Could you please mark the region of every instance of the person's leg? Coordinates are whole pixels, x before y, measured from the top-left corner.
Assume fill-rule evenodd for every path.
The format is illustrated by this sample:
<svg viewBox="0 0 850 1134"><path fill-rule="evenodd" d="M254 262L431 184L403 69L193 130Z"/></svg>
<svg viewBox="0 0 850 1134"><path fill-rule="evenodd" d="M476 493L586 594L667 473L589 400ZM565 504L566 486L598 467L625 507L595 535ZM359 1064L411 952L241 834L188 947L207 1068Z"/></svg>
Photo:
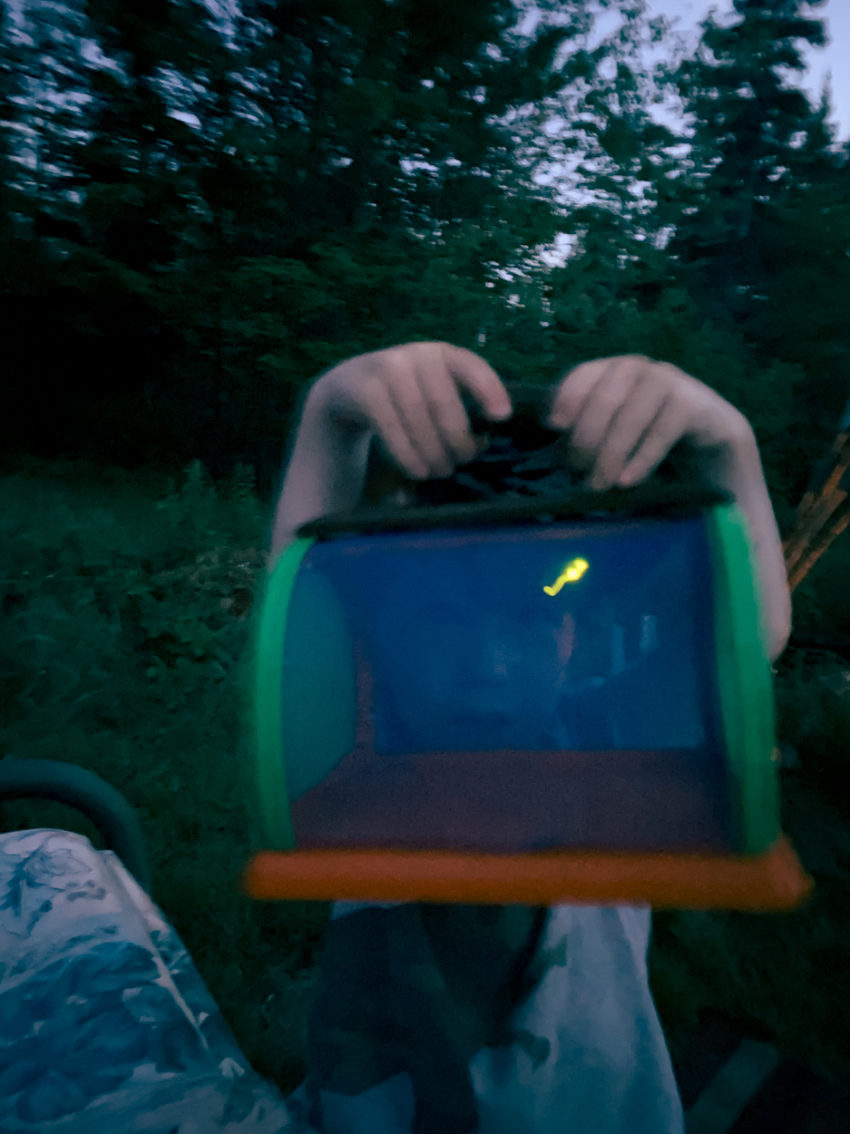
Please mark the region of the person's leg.
<svg viewBox="0 0 850 1134"><path fill-rule="evenodd" d="M469 1070L471 1058L492 1036L509 1013L509 1005L533 948L542 917L535 911L516 907L385 905L338 903L328 930L310 1026L307 1079L290 1101L295 1111L326 1134L469 1134L478 1127L478 1106Z"/></svg>
<svg viewBox="0 0 850 1134"><path fill-rule="evenodd" d="M534 964L539 983L511 1017L499 1042L482 1050L473 1061L472 1073L481 1116L480 1134L511 1134L521 1128L525 1134L558 1134L570 1130L592 1131L596 1134L683 1134L682 1108L667 1047L649 988L646 959L650 927L650 911L638 907L566 907L552 910Z"/></svg>

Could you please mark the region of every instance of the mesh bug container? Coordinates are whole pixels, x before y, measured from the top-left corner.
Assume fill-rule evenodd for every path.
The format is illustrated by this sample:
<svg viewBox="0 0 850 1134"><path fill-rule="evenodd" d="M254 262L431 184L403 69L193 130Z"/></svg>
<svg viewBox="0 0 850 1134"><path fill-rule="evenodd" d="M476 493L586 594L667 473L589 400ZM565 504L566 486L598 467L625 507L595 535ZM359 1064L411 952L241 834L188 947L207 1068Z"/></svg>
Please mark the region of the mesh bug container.
<svg viewBox="0 0 850 1134"><path fill-rule="evenodd" d="M267 844L249 863L244 886L257 898L341 898L483 902L631 901L685 907L790 908L802 900L810 885L780 829L771 677L746 526L735 504L723 495L675 483L656 483L596 495L576 488L531 494L369 509L308 524L284 553L269 579L256 632L255 726L258 780Z"/></svg>

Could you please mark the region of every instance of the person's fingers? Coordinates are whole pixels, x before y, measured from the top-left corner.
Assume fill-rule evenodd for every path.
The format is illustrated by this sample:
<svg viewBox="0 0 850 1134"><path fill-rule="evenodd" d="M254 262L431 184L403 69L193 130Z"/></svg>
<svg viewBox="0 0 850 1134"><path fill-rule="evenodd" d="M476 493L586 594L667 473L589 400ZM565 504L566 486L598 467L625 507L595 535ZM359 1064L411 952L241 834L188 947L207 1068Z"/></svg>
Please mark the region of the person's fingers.
<svg viewBox="0 0 850 1134"><path fill-rule="evenodd" d="M590 487L598 492L616 484L628 461L636 452L646 436L654 427L670 395L666 385L643 380L639 378L621 409L614 417L597 453L590 479Z"/></svg>
<svg viewBox="0 0 850 1134"><path fill-rule="evenodd" d="M749 443L753 432L744 415L710 388L671 364L657 362L640 355L596 360L581 365L566 374L555 391L547 423L552 428L564 433L563 445L568 460L582 470L594 469L591 479L595 488L615 483L628 486L646 478L681 440L698 450L720 450L729 445Z"/></svg>
<svg viewBox="0 0 850 1134"><path fill-rule="evenodd" d="M486 416L492 420L504 421L511 416L512 408L510 397L504 385L495 370L482 358L471 351L445 343L440 344L446 367L457 384L470 393L481 406Z"/></svg>
<svg viewBox="0 0 850 1134"><path fill-rule="evenodd" d="M418 368L416 375L425 408L429 416L429 422L425 431L428 437L434 437L441 452L441 458L434 467L435 475L450 475L458 464L468 462L476 455L477 447L471 431L469 418L462 402L457 382L441 358L437 365L425 363Z"/></svg>
<svg viewBox="0 0 850 1134"><path fill-rule="evenodd" d="M615 356L583 363L572 369L560 380L553 396L546 424L555 429L567 431L574 425L587 399L600 377L610 365L619 360Z"/></svg>
<svg viewBox="0 0 850 1134"><path fill-rule="evenodd" d="M685 434L690 416L690 409L685 401L674 397L668 397L656 418L631 456L622 469L617 482L621 486L628 486L640 483L653 472Z"/></svg>
<svg viewBox="0 0 850 1134"><path fill-rule="evenodd" d="M411 443L426 465L430 476L443 477L451 475L458 464L471 460L480 452L481 444L472 435L468 416L461 399L460 388L466 389L478 400L487 417L504 419L511 414L510 399L497 374L484 360L470 351L444 343L418 345L404 354L404 362L413 371L415 392L407 374L396 373L391 384L391 397Z"/></svg>
<svg viewBox="0 0 850 1134"><path fill-rule="evenodd" d="M419 479L451 475L457 464L473 459L481 450L483 439L473 437L460 391L466 390L479 402L486 416L494 420L509 418L512 411L509 395L495 371L480 356L445 342L407 344L368 354L340 366L322 378L326 408L341 425L373 429L397 464L408 474Z"/></svg>
<svg viewBox="0 0 850 1134"><path fill-rule="evenodd" d="M622 412L633 390L640 378L646 360L629 357L610 360L595 376L569 432L569 450L572 458L581 468L589 469L595 465L605 439L617 418Z"/></svg>
<svg viewBox="0 0 850 1134"><path fill-rule="evenodd" d="M365 411L377 434L392 457L401 468L416 479L423 479L431 475L428 463L412 440L405 416L400 412L396 400L391 393L391 386L374 373L363 382L360 395L364 404ZM407 419L412 415L415 422L417 415L415 404L410 403L406 408ZM414 381L415 397L420 396ZM423 406L420 410L420 415L425 412Z"/></svg>
<svg viewBox="0 0 850 1134"><path fill-rule="evenodd" d="M414 357L409 355L403 372L396 372L386 387L397 417L401 422L408 441L425 470L424 477L442 477L450 474L452 467L444 445L433 420L426 393L422 388L415 367Z"/></svg>

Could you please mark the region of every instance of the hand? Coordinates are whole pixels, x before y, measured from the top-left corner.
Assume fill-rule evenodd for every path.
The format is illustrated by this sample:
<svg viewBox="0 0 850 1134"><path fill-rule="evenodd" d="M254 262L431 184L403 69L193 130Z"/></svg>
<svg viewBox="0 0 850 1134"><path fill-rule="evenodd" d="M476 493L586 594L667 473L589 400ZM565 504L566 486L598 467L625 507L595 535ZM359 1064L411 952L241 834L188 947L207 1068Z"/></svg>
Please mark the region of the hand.
<svg viewBox="0 0 850 1134"><path fill-rule="evenodd" d="M309 397L326 422L342 432L369 433L379 437L400 467L416 479L451 476L457 465L473 460L485 445L472 435L469 419L460 397L459 387L471 393L491 420L505 420L513 413L509 395L494 370L477 354L444 342L424 342L403 345L354 357L329 370L315 383Z"/></svg>
<svg viewBox="0 0 850 1134"><path fill-rule="evenodd" d="M753 433L744 415L704 384L675 367L640 356L630 355L585 362L567 374L555 391L547 424L568 434L569 456L580 469L589 471L589 486L597 491L617 485L631 486L645 480L679 442L684 442L707 467L714 459L750 442Z"/></svg>

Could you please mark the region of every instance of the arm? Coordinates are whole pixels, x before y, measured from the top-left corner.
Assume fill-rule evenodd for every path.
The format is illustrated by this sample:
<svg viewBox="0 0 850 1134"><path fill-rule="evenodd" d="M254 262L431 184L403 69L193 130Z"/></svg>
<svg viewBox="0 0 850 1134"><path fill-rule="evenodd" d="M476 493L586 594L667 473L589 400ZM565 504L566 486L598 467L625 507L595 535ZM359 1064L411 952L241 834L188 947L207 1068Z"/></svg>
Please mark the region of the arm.
<svg viewBox="0 0 850 1134"><path fill-rule="evenodd" d="M779 532L765 481L755 435L744 415L712 389L673 366L639 356L624 356L581 364L563 378L553 400L549 424L568 433L571 460L589 472L590 485L596 489L641 483L670 453L684 476L731 493L747 521L755 558L765 620L766 646L771 661L779 657L788 640L791 622L790 594Z"/></svg>
<svg viewBox="0 0 850 1134"><path fill-rule="evenodd" d="M336 427L322 407L322 388L316 383L307 395L302 410L276 511L268 569L272 571L283 550L292 542L299 526L319 517L352 508L358 503L362 495L372 433L366 429L344 430Z"/></svg>
<svg viewBox="0 0 850 1134"><path fill-rule="evenodd" d="M747 522L761 591L768 653L772 663L782 654L790 637L792 616L790 594L780 534L765 480L756 439L751 427L743 418L745 426L740 436L724 450L701 459L699 473L706 483L731 493Z"/></svg>
<svg viewBox="0 0 850 1134"><path fill-rule="evenodd" d="M493 369L475 353L441 342L408 344L351 358L317 379L305 398L276 513L269 564L270 571L300 525L325 515L353 508L362 498L370 446L378 437L400 468L416 479L451 475L457 465L473 458L481 447L481 440L473 437L460 394L460 387L473 395L489 418L503 420L513 412L506 390Z"/></svg>

